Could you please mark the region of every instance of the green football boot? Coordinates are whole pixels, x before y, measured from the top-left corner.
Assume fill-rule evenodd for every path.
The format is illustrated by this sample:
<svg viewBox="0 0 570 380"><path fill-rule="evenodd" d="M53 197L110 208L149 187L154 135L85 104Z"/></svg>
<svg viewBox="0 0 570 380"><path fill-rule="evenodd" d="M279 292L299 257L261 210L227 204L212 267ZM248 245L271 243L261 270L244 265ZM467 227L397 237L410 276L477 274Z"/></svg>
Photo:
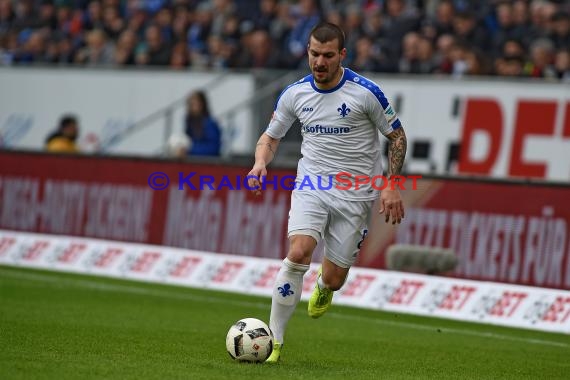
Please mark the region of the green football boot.
<svg viewBox="0 0 570 380"><path fill-rule="evenodd" d="M272 354L267 358L265 362L271 364L275 364L279 362L281 350L282 348L282 344L280 343L275 342L273 348Z"/></svg>
<svg viewBox="0 0 570 380"><path fill-rule="evenodd" d="M322 289L318 286L318 280L308 303L308 313L310 317L315 319L320 317L328 310L332 303L334 291L326 288ZM318 274L317 281L322 275L322 266Z"/></svg>

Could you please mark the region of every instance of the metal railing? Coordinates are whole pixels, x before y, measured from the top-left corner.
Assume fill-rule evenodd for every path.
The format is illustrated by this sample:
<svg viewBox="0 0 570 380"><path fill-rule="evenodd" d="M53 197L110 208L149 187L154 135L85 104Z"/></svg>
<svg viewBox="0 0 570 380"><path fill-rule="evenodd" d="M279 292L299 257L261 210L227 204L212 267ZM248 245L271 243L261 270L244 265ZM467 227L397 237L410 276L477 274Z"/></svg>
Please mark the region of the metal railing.
<svg viewBox="0 0 570 380"><path fill-rule="evenodd" d="M184 106L187 100L188 94L183 96L168 105L155 111L141 119L133 123L124 129L119 133L115 134L105 145L105 147L101 153L104 153L114 146L127 139L133 135L143 130L159 120L164 119L163 146L160 153L162 153L162 151L172 133L173 129L172 117L174 112L179 108ZM227 72L223 72L202 87L210 89L214 88L221 83L225 76L231 74Z"/></svg>
<svg viewBox="0 0 570 380"><path fill-rule="evenodd" d="M299 73L293 71L289 71L283 75L276 77L258 88L257 82L253 96L246 98L229 109L215 116L223 129L222 138L222 156L227 157L231 155L229 148L230 143L236 132L236 118L240 112L253 109L258 110L260 104L276 93L278 93L287 85L299 77ZM164 120L163 139L163 144L156 154L161 155L165 154L168 140L173 132L173 114L180 108L185 106L188 94L187 94L164 107L155 111L141 119L133 123L123 130L112 137L112 139L105 144L105 149L100 153L105 153L106 151L147 128L160 120ZM222 83L226 76L232 74L229 72L221 72L221 74L200 88L191 90L194 91L202 89L207 93ZM257 132L261 126L263 121L258 120L254 129ZM251 138L257 139L257 135ZM255 140L251 142L255 146ZM272 72L273 76L277 73Z"/></svg>
<svg viewBox="0 0 570 380"><path fill-rule="evenodd" d="M262 70L257 73L272 73L270 81L259 86L257 82L253 96L247 98L225 111L217 115L218 119L225 128L223 136L222 149L222 156L228 157L231 153L227 148L231 140L235 135L236 123L235 121L238 114L247 110L256 110L252 113L254 126L253 131L260 132L269 120L265 118L263 110L268 110L262 104L269 99L273 106L274 100L274 95L279 93L288 85L300 77L298 72L290 71L280 76L276 71L268 71ZM254 134L249 144L254 147L259 136Z"/></svg>

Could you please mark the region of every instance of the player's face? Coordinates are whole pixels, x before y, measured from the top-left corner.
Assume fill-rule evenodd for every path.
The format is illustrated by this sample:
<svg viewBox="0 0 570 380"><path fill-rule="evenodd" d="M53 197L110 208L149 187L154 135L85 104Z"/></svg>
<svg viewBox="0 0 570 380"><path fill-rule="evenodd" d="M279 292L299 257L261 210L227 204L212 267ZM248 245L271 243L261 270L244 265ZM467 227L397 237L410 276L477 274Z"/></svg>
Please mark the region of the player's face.
<svg viewBox="0 0 570 380"><path fill-rule="evenodd" d="M314 81L325 88L329 87L333 87L340 78L341 72L341 63L346 55L346 49L339 50L338 39L322 43L317 40L312 36L308 47L309 65L313 74Z"/></svg>

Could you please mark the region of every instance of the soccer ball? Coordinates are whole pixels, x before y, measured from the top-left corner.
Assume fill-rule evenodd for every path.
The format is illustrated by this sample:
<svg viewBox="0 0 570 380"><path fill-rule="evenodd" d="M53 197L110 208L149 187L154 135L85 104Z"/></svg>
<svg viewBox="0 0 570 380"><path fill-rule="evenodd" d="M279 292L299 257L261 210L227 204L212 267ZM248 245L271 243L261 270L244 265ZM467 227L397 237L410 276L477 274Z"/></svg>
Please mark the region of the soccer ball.
<svg viewBox="0 0 570 380"><path fill-rule="evenodd" d="M226 338L226 347L229 354L234 360L242 362L250 362L255 363L264 362L271 354L273 350L273 343L274 339L273 334L269 327L261 320L254 318L245 318L239 320L229 328Z"/></svg>

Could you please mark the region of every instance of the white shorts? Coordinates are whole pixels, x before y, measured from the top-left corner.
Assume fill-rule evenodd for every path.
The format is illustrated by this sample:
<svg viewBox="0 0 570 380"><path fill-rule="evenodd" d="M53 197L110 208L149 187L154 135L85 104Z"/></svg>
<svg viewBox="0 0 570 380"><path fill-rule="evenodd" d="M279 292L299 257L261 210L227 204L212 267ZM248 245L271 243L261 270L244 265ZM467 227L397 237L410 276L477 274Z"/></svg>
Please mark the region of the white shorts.
<svg viewBox="0 0 570 380"><path fill-rule="evenodd" d="M348 201L333 196L324 191L314 191L310 190L302 191L293 190L291 197L291 208L289 213L288 230L288 236L301 234L312 236L317 242L324 241L324 256L336 265L345 268L351 267L355 261L364 237L369 213L374 202L373 200L361 201Z"/></svg>

